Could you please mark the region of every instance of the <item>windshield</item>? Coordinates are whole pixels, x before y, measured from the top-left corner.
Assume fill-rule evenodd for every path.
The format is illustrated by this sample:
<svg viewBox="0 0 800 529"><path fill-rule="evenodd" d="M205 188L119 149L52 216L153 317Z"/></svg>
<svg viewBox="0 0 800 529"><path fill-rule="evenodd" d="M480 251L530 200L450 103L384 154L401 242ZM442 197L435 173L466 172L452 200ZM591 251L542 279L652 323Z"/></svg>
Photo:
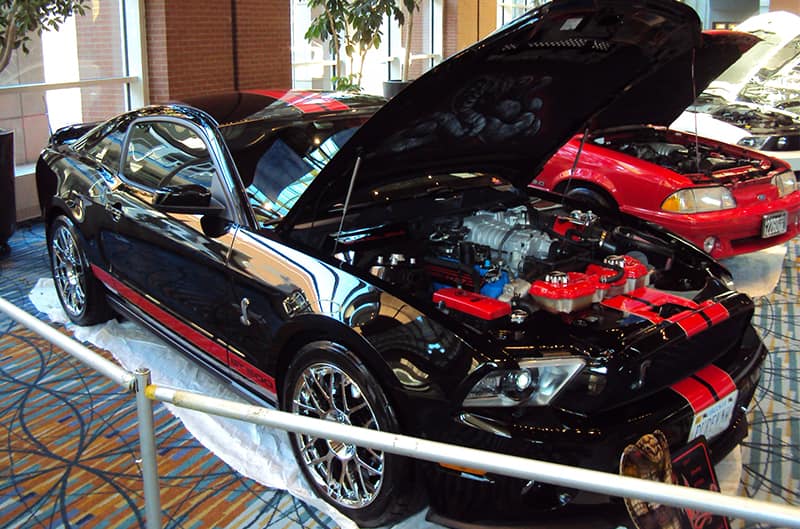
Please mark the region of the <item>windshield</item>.
<svg viewBox="0 0 800 529"><path fill-rule="evenodd" d="M263 122L251 123L240 126L240 130L226 130L225 136L247 194L248 201L261 228L274 226L292 207L296 201L319 173L350 138L362 123L364 119L344 119L295 123L270 131Z"/></svg>

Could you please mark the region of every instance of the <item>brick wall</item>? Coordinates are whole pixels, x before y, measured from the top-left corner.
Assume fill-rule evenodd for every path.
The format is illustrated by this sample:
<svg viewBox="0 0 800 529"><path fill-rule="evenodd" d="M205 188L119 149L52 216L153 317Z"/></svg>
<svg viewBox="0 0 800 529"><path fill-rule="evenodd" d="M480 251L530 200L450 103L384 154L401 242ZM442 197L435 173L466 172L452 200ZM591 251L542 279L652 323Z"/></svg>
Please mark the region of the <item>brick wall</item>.
<svg viewBox="0 0 800 529"><path fill-rule="evenodd" d="M191 95L231 90L236 86L234 59L234 41L231 2L224 0L146 0L148 70L151 102L158 103ZM285 0L236 0L236 48L238 52L238 83L240 88L269 87L289 87L291 83L290 24L289 2Z"/></svg>
<svg viewBox="0 0 800 529"><path fill-rule="evenodd" d="M151 102L155 103L169 101L169 86L167 40L166 0L146 0L145 4L146 32L146 46L149 89Z"/></svg>
<svg viewBox="0 0 800 529"><path fill-rule="evenodd" d="M780 10L792 12L796 14L800 14L800 0L771 0L769 4L769 9L772 11L778 11Z"/></svg>
<svg viewBox="0 0 800 529"><path fill-rule="evenodd" d="M443 59L449 57L462 49L458 45L457 31L458 27L458 14L459 0L444 0L443 11Z"/></svg>
<svg viewBox="0 0 800 529"><path fill-rule="evenodd" d="M76 28L80 78L85 79L120 76L124 74L122 55L121 18L118 0L102 0L93 3L86 16L76 17ZM94 86L81 89L83 121L100 121L124 111L123 89L118 86Z"/></svg>
<svg viewBox="0 0 800 529"><path fill-rule="evenodd" d="M289 88L292 80L291 49L290 3L286 0L237 0L236 15L239 89L274 87Z"/></svg>

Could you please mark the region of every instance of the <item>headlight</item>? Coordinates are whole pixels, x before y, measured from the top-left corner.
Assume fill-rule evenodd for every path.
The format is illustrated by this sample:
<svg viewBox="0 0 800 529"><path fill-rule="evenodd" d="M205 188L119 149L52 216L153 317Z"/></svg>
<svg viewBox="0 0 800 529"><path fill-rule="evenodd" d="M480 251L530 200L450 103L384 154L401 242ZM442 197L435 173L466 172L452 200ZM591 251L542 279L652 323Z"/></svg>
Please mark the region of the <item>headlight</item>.
<svg viewBox="0 0 800 529"><path fill-rule="evenodd" d="M584 360L576 357L562 358L534 359L522 361L519 369L507 370L495 370L487 374L474 385L464 400L464 406L506 407L519 406L540 406L548 404L561 390L584 366Z"/></svg>
<svg viewBox="0 0 800 529"><path fill-rule="evenodd" d="M677 213L695 213L715 211L731 209L736 207L736 203L732 195L728 189L724 187L704 187L702 188L684 189L676 192L665 199L661 206L662 210Z"/></svg>
<svg viewBox="0 0 800 529"><path fill-rule="evenodd" d="M757 150L761 150L771 138L770 136L749 136L738 140L737 145L743 146L752 149Z"/></svg>
<svg viewBox="0 0 800 529"><path fill-rule="evenodd" d="M780 197L785 196L797 190L798 189L798 185L796 177L793 172L787 171L775 175L772 179L772 184L776 186Z"/></svg>

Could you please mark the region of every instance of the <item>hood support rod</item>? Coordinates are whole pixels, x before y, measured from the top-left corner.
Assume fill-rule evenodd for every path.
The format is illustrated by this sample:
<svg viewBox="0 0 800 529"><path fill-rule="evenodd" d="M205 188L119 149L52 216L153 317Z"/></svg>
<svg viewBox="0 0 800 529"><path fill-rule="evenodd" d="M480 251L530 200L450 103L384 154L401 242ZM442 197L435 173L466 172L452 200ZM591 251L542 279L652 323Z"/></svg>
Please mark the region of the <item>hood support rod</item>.
<svg viewBox="0 0 800 529"><path fill-rule="evenodd" d="M341 235L345 218L347 214L355 181L361 165L361 156L359 155L356 159L351 176L343 208L339 226L334 244L333 255L337 253L339 238Z"/></svg>

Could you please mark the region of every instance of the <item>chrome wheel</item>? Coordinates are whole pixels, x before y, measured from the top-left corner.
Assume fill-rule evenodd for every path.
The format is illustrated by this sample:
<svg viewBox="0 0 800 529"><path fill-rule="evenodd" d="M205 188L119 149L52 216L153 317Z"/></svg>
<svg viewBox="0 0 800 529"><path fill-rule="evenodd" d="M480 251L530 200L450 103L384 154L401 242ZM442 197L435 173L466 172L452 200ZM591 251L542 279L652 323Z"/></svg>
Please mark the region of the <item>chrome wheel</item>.
<svg viewBox="0 0 800 529"><path fill-rule="evenodd" d="M85 266L76 241L73 235L67 226L63 224L57 224L52 235L52 265L55 282L65 309L73 316L79 316L85 311L87 302L86 293L87 280Z"/></svg>
<svg viewBox="0 0 800 529"><path fill-rule="evenodd" d="M362 508L372 503L381 491L384 475L384 453L342 442L323 439L307 435L297 434L298 452L311 477L333 502L348 508ZM315 363L305 367L295 382L291 396L291 410L297 414L378 430L379 425L371 404L356 381L339 367L326 363Z"/></svg>

